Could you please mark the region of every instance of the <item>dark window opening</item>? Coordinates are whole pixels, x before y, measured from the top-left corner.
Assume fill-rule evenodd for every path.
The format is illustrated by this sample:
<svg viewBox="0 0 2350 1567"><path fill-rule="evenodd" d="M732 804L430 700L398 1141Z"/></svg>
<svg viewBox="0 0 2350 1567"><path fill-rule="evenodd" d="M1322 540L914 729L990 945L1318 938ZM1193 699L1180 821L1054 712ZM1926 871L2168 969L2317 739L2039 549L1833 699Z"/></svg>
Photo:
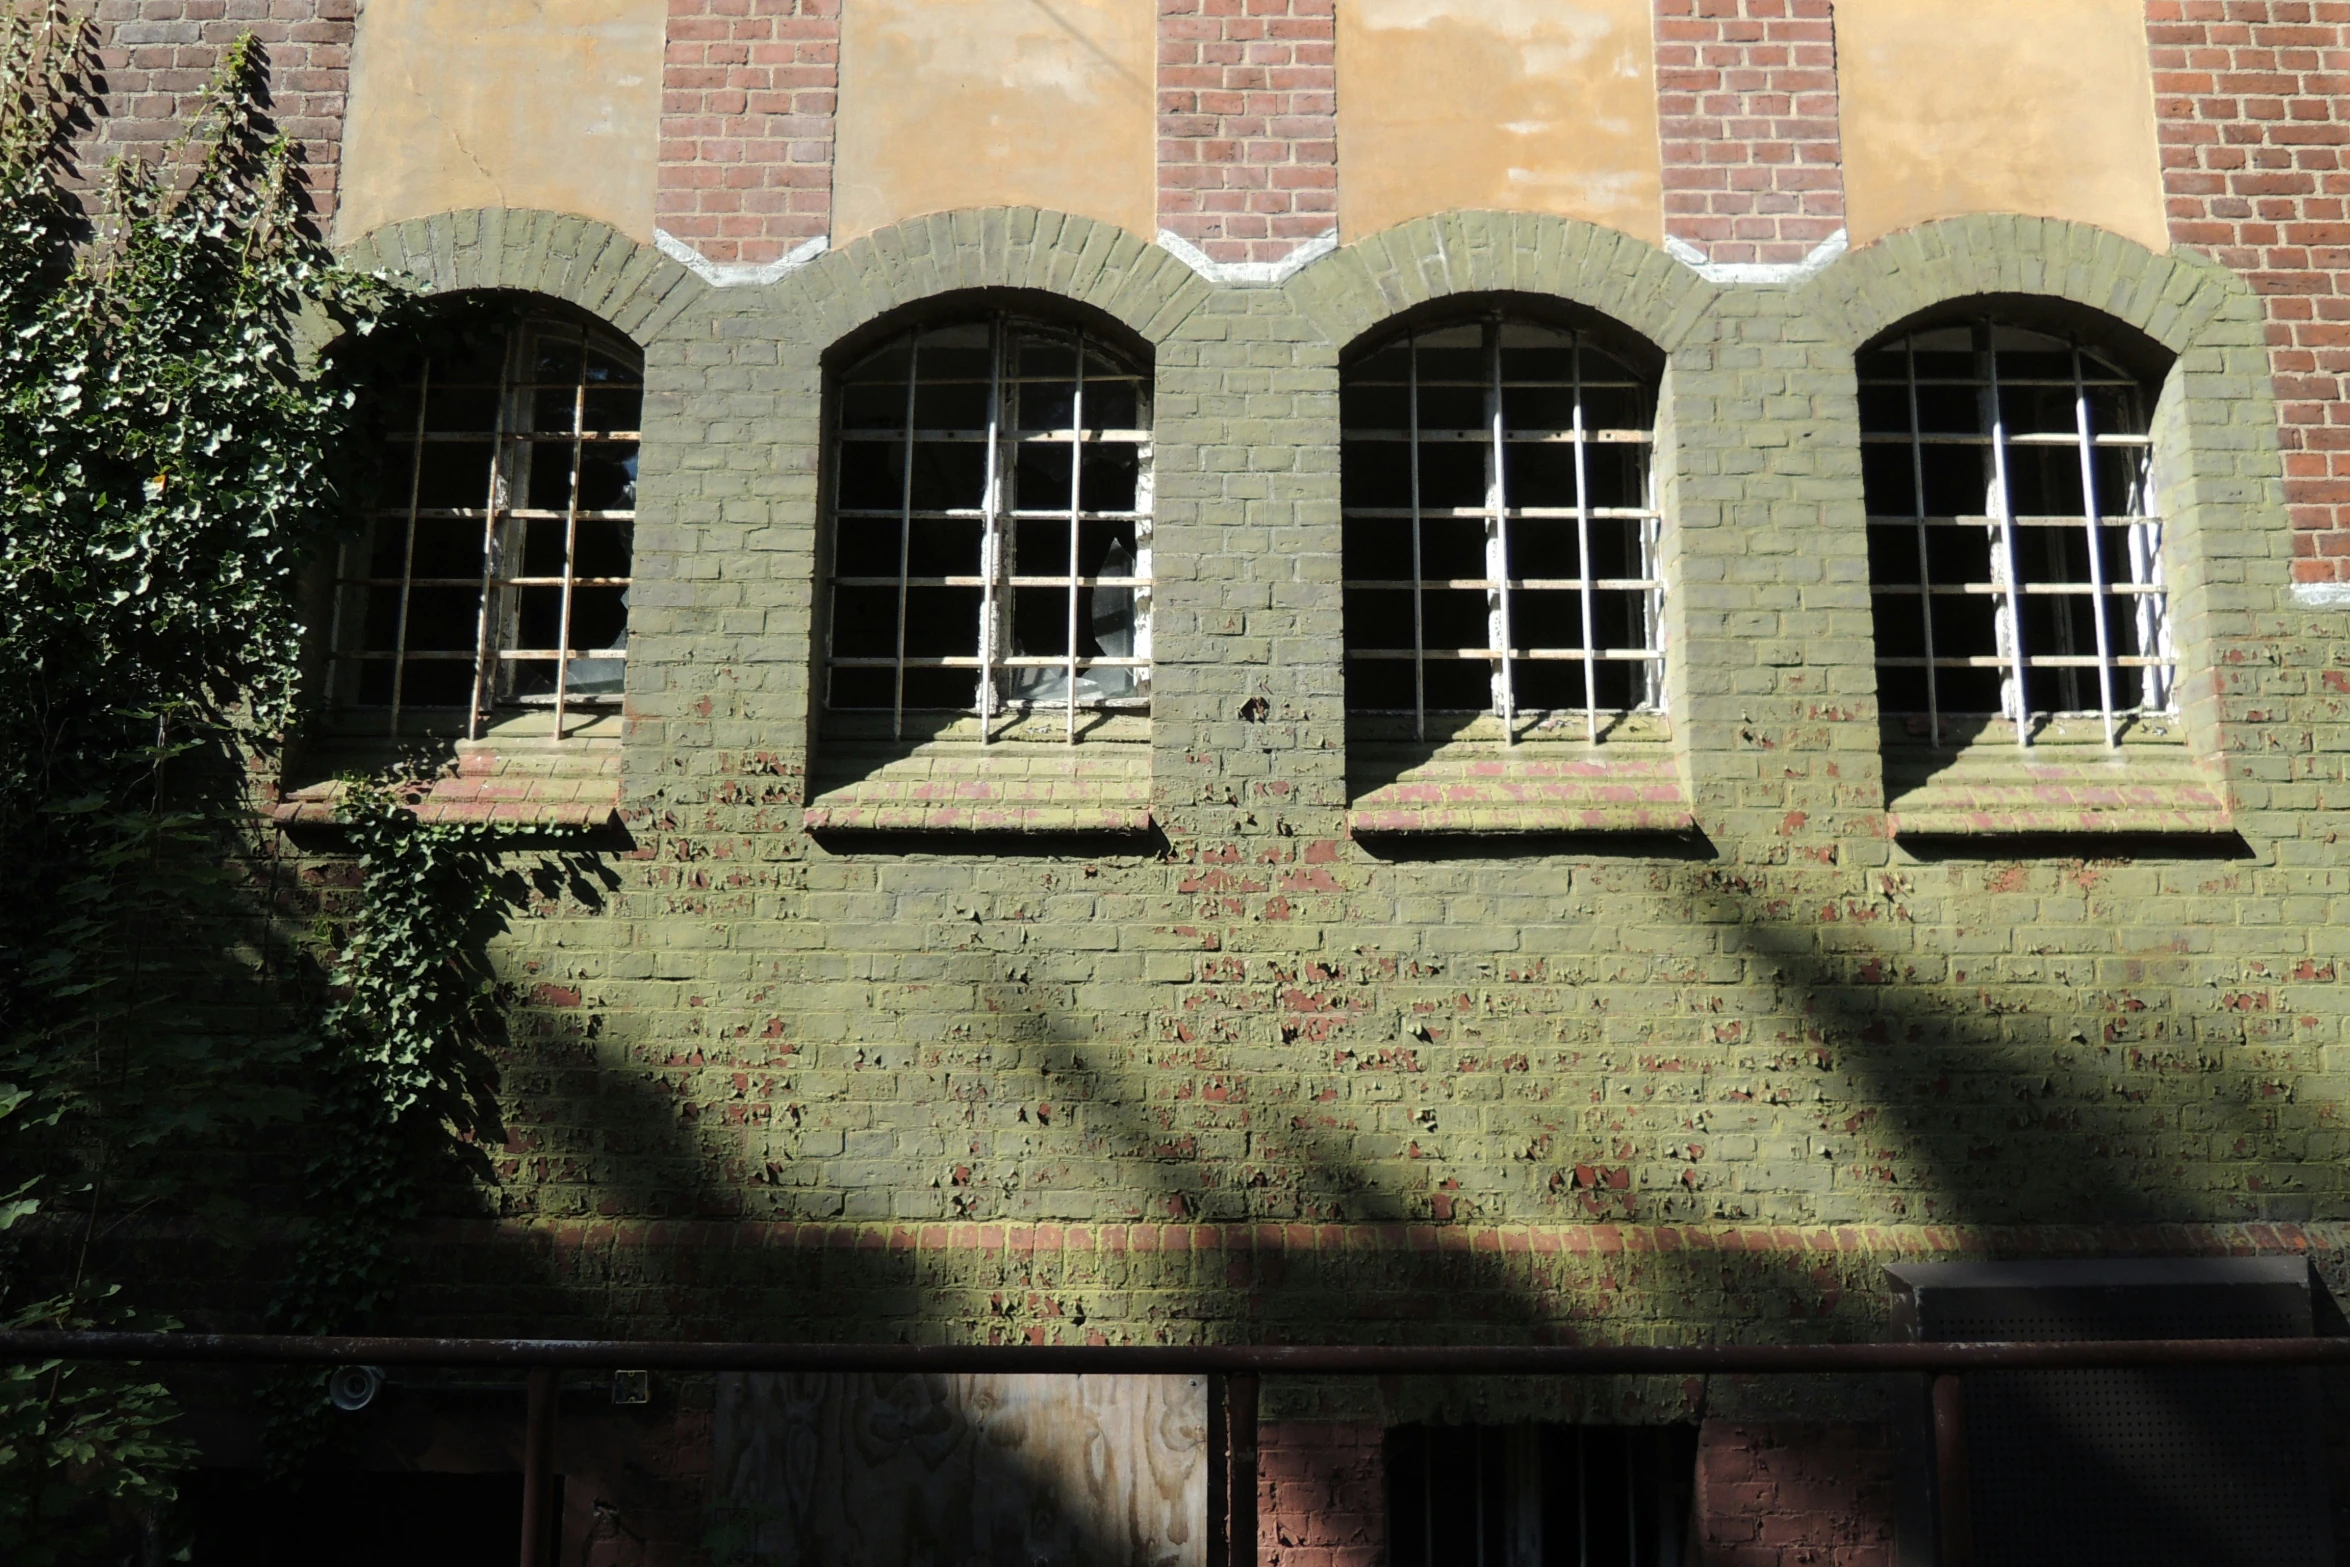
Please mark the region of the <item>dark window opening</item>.
<svg viewBox="0 0 2350 1567"><path fill-rule="evenodd" d="M1481 321L1408 331L1354 363L1341 382L1346 697L1350 713L1408 715L1421 739L1431 713L1495 713L1513 738L1520 720L1579 715L1595 740L1600 717L1662 707L1660 520L1650 488L1656 385L1581 332L1496 316Z"/></svg>
<svg viewBox="0 0 2350 1567"><path fill-rule="evenodd" d="M410 348L370 399L380 460L364 527L341 549L332 612L330 689L339 707L381 710L395 735L405 712L462 713L467 733L477 737L495 710L549 709L559 738L569 711L614 707L622 696L627 651L642 403L642 358L632 343L581 320L528 316L480 319Z"/></svg>
<svg viewBox="0 0 2350 1567"><path fill-rule="evenodd" d="M1067 738L1077 739L1080 710L1146 711L1149 699L1152 529L1149 383L1141 368L1086 331L1002 316L913 331L868 356L838 378L831 456L832 532L826 697L832 711L890 713L893 734L903 735L907 712L977 712L984 724L999 714L1065 714Z"/></svg>
<svg viewBox="0 0 2350 1567"><path fill-rule="evenodd" d="M1913 332L1862 354L1859 363L1864 472L1880 698L1885 716L1909 721L1938 746L1957 721L2000 717L2016 722L2026 744L2035 720L2097 716L2113 741L2133 715L2171 712L2176 670L2162 557L2163 523L2155 514L2148 401L2139 379L2084 342L1988 320Z"/></svg>
<svg viewBox="0 0 2350 1567"><path fill-rule="evenodd" d="M1427 1425L1395 1428L1387 1438L1389 1561L1392 1567L1682 1567L1690 1535L1697 1447L1696 1426L1628 1427L1537 1425L1497 1427Z"/></svg>

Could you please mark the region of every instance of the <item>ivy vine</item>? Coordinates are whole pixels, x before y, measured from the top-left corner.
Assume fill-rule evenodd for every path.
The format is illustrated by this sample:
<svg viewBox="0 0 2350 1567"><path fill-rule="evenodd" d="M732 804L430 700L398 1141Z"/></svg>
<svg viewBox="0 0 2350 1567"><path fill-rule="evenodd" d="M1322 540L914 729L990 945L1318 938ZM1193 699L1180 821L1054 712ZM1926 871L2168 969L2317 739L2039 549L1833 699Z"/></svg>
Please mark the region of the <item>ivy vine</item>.
<svg viewBox="0 0 2350 1567"><path fill-rule="evenodd" d="M88 24L65 0L0 5L0 845L11 895L0 903L0 1322L59 1327L177 1325L131 1314L93 1261L122 1220L154 1208L233 1223L268 1215L253 1172L296 1150L306 1236L268 1314L284 1331L350 1331L382 1320L401 1278L395 1240L440 1167L487 1175L499 998L482 949L512 888L499 869L506 829L420 824L396 782L353 780L341 814L359 870L356 896L308 947L289 938L253 810L253 770L279 751L300 699L299 579L320 543L347 518L359 362L310 359L302 344L411 321L413 304L392 284L341 268L304 218L299 148L267 119L267 58L249 37L229 47L187 132L160 163L118 161L85 206L72 190L75 129L100 115ZM165 1433L175 1409L165 1388L139 1369L57 1364L0 1368L0 1559L33 1567L84 1560L170 1501L188 1447ZM294 1462L318 1436L318 1389L287 1382L272 1391L282 1457Z"/></svg>

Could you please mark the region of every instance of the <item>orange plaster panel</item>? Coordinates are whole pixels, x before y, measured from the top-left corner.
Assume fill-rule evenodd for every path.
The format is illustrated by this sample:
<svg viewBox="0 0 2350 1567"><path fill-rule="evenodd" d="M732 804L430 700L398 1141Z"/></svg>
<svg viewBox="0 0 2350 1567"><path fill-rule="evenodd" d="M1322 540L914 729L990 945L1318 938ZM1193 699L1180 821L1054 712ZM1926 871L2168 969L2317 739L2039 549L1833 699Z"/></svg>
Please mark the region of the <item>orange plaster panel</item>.
<svg viewBox="0 0 2350 1567"><path fill-rule="evenodd" d="M1841 0L1836 9L1846 183L1851 239L1857 245L1926 221L1983 212L2015 213L2093 223L2161 252L2168 249L2144 0Z"/></svg>
<svg viewBox="0 0 2350 1567"><path fill-rule="evenodd" d="M1156 229L1156 0L851 0L844 6L835 177L835 244L921 214L983 206L1029 204L1113 222L1147 239Z"/></svg>
<svg viewBox="0 0 2350 1567"><path fill-rule="evenodd" d="M1415 217L1452 209L1531 211L1585 219L1659 244L1663 238L1660 156L1650 0L1352 0L1339 8L1340 231L1350 241Z"/></svg>
<svg viewBox="0 0 2350 1567"><path fill-rule="evenodd" d="M667 0L464 0L367 0L356 31L337 234L353 239L385 224L455 209L494 206L573 213L599 219L640 240L652 239Z"/></svg>

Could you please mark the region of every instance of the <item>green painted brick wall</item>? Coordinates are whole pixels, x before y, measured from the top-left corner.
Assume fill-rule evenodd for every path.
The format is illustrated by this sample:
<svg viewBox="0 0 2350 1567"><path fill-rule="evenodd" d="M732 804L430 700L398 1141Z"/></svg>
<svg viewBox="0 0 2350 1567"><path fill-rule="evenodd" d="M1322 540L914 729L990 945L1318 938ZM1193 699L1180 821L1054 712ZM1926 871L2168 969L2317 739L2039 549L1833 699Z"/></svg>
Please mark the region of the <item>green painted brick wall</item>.
<svg viewBox="0 0 2350 1567"><path fill-rule="evenodd" d="M1215 288L1132 235L1057 214L990 210L924 219L833 252L769 287L716 289L606 229L535 213L463 213L378 234L353 254L438 288L530 288L595 310L646 345L648 392L624 762L627 832L598 906L554 898L516 922L499 955L526 997L506 1082L513 1129L495 1225L428 1253L419 1321L926 1336L1784 1335L1877 1330L1878 1263L1905 1255L2308 1248L2332 1271L2350 1208L2343 989L2346 643L2338 618L2295 605L2260 304L2226 270L2055 221L1976 218L1891 237L1790 288L1721 288L1627 237L1561 221L1464 212L1362 240L1272 288ZM1164 839L1145 850L949 838L820 843L805 834L824 354L873 322L968 289L1035 289L1094 307L1154 346L1158 443L1152 811ZM1339 578L1337 366L1348 344L1428 300L1498 291L1555 297L1607 314L1664 350L1672 746L1707 847L1610 840L1375 848L1348 837ZM2179 355L2160 416L2185 749L2229 799L2236 840L1914 844L1889 832L1876 718L1853 351L1914 311L1977 294L2046 294L2115 316ZM1074 1289L1035 1274L1039 1227L1119 1271ZM1492 1290L1423 1262L1489 1256Z"/></svg>

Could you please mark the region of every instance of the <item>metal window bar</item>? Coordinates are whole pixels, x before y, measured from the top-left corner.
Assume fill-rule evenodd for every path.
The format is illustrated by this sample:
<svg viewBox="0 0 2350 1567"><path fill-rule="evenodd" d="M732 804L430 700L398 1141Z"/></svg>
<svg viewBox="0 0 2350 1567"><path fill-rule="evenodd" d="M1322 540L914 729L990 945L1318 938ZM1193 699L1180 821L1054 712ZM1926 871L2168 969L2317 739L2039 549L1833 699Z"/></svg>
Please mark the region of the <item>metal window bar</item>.
<svg viewBox="0 0 2350 1567"><path fill-rule="evenodd" d="M1588 741L1598 742L1597 672L1589 656L1597 646L1593 597L1594 568L1591 544L1588 445L1585 439L1585 400L1583 392L1583 339L1578 332L1572 346L1573 403L1575 510L1580 572L1580 603L1582 643L1586 656L1583 672Z"/></svg>
<svg viewBox="0 0 2350 1567"><path fill-rule="evenodd" d="M1386 1458L1390 1479L1391 1567L1541 1567L1564 1561L1579 1567L1681 1567L1694 1488L1697 1443L1695 1426L1643 1427L1560 1425L1470 1426L1418 1425L1390 1430Z"/></svg>
<svg viewBox="0 0 2350 1567"><path fill-rule="evenodd" d="M1868 509L1873 539L1899 526L1916 557L1901 577L1875 571L1880 672L1919 671L1914 699L1936 748L1948 742L1952 714L1978 712L2016 722L2019 745L2029 747L2041 718L2097 717L2109 747L2118 745L2129 714L2170 711L2175 666L2160 553L2161 520L2150 515L2152 438L2140 420L2138 383L2079 339L2057 339L1986 319L1960 328L1925 329L1863 357L1862 398L1899 388L1898 410L1880 403L1862 435L1865 447L1900 446L1907 470L1897 501L1882 466L1870 464ZM2057 450L2066 452L2081 494L2074 510L2026 509L2016 463L2030 460L2037 494L2050 493ZM1954 539L1990 538L1981 575L1944 576L1936 568L1936 546ZM1955 449L1981 453L1982 510L1962 502L1951 488L1953 470L1934 453ZM1947 680L1959 671L1995 669L2002 678L1995 710L1953 701ZM1974 404L1973 428L1934 428L1922 405L1932 395L1947 419L1950 397L1964 391ZM2100 456L2128 460L2116 506L2111 473L2100 476ZM1987 597L1998 605L1990 620L1969 622L1963 601ZM2084 563L2063 559L2062 534L2083 538ZM1932 355L1947 365L1963 353L1967 371L1932 370L1923 362ZM2044 605L2045 650L2032 632L2034 604ZM2117 622L2110 599L2129 599L2131 615ZM2084 672L2096 676L2096 698L2084 706ZM2047 700L2034 702L2033 671L2043 675ZM2125 558L2128 581L2115 580L2114 548ZM1906 640L1922 657L1885 649ZM2135 676L2134 695L2122 692L2122 672ZM1901 623L1912 603L1919 607L1914 628ZM2001 362L2008 355L2027 362L2012 371ZM1889 715L1914 710L1888 700Z"/></svg>
<svg viewBox="0 0 2350 1567"><path fill-rule="evenodd" d="M1492 581L1489 641L1499 651L1494 680L1494 698L1505 745L1516 741L1512 616L1509 578L1511 574L1506 420L1501 347L1501 319L1495 316L1484 324L1487 361L1486 427L1490 440L1485 456L1487 472L1488 538L1485 570ZM1584 647L1591 646L1587 619ZM1589 576L1588 557L1583 561L1585 578ZM1579 440L1575 449L1579 457L1582 449Z"/></svg>
<svg viewBox="0 0 2350 1567"><path fill-rule="evenodd" d="M2012 715L2016 722L2019 746L2030 747L2030 707L2021 588L2021 560L2016 547L2007 462L2007 441L1995 342L1989 322L1978 323L1975 334L1984 378L1985 425L1989 432L1990 508L1998 526L1999 538L1994 580L2005 585L2005 652L2013 671Z"/></svg>
<svg viewBox="0 0 2350 1567"><path fill-rule="evenodd" d="M1930 540L1926 520L1927 512L1921 419L1919 410L1915 339L1904 339L1903 350L1907 372L1905 392L1910 434L1922 635L1928 670L1926 686L1931 744L1939 749L1943 736L1938 682L1934 677L1935 662L1934 601Z"/></svg>
<svg viewBox="0 0 2350 1567"><path fill-rule="evenodd" d="M580 437L583 428L586 382L586 344L583 336L580 346L582 360L579 380L573 391L565 515L561 586L559 591L558 656L555 667L554 738L562 738L569 679L573 601L575 586L581 476L585 449Z"/></svg>
<svg viewBox="0 0 2350 1567"><path fill-rule="evenodd" d="M414 564L427 409L431 388L431 367L428 361L421 371L418 393L402 564L388 726L390 734L397 736L405 676L409 611L413 592Z"/></svg>
<svg viewBox="0 0 2350 1567"><path fill-rule="evenodd" d="M1070 464L1068 542L1069 575L1066 602L1066 742L1076 743L1078 660L1078 613L1081 540L1084 411L1086 358L1084 334L1080 331L1076 337L1073 369L1071 429L1078 439L1073 442Z"/></svg>
<svg viewBox="0 0 2350 1567"><path fill-rule="evenodd" d="M893 739L903 739L905 675L907 657L906 640L910 587L915 438L918 390L920 385L921 345L918 337L909 343L901 474L901 500L899 526L899 560L895 638L895 666L892 672L893 698Z"/></svg>
<svg viewBox="0 0 2350 1567"><path fill-rule="evenodd" d="M1006 571L1001 498L1001 454L1004 333L1002 316L991 317L989 332L989 381L982 516L981 558L983 599L978 644L979 667L978 697L981 744L992 743L995 690L995 661L998 656L999 612L996 588Z"/></svg>
<svg viewBox="0 0 2350 1567"><path fill-rule="evenodd" d="M2078 341L2069 344L2073 376L2076 431L2082 487L2086 552L2093 590L2092 603L2096 643L2100 709L2106 746L2110 749L2118 747L2113 680L2113 649L2108 620L2108 597L2095 464L2095 434Z"/></svg>
<svg viewBox="0 0 2350 1567"><path fill-rule="evenodd" d="M479 739L485 730L485 715L492 699L495 668L490 656L500 627L499 607L492 583L502 574L504 529L500 525L501 512L512 496L508 427L518 357L526 351L523 341L527 333L510 333L502 357L483 519L484 530L475 645L475 667L466 726L467 739ZM416 535L411 527L411 546Z"/></svg>
<svg viewBox="0 0 2350 1567"><path fill-rule="evenodd" d="M1425 571L1423 561L1423 533L1418 333L1414 331L1407 337L1407 418L1409 437L1407 468L1410 486L1410 567L1412 576L1411 595L1413 618L1413 663L1415 740L1426 740Z"/></svg>
<svg viewBox="0 0 2350 1567"><path fill-rule="evenodd" d="M1356 380L1356 385L1395 386L1404 393L1402 417L1393 427L1349 423L1342 436L1349 449L1393 442L1405 447L1399 505L1362 504L1359 494L1344 509L1348 524L1403 522L1408 530L1399 576L1348 566L1345 589L1409 595L1409 645L1373 646L1376 616L1351 612L1345 652L1351 667L1409 661L1413 738L1426 739L1431 665L1483 661L1493 670L1487 710L1499 719L1507 742L1516 742L1526 705L1522 668L1572 662L1583 669L1581 700L1587 738L1600 736L1600 670L1613 662L1642 665L1626 710L1654 710L1662 705L1659 523L1647 450L1655 440L1649 428L1594 428L1588 401L1594 389L1633 390L1652 419L1650 388L1611 359L1605 381L1594 380L1585 333L1558 331L1553 342L1565 365L1554 381L1513 379L1505 361L1507 335L1528 329L1506 317L1488 317L1476 324L1482 421L1476 428L1431 428L1424 408L1429 395L1473 384L1426 374L1432 339L1460 329L1412 329L1365 364L1400 348L1399 382ZM1425 544L1430 523L1481 522L1486 533L1484 575L1473 578L1431 575ZM1441 503L1428 499L1428 455L1474 441L1483 451L1485 482L1480 504ZM1511 448L1565 446L1570 457L1572 493L1557 496L1564 504L1528 503L1511 476ZM1429 595L1473 591L1487 597L1485 647L1431 645ZM1514 563L1524 524L1553 522L1574 527L1576 563L1571 577L1528 576ZM1643 450L1632 505L1598 505L1590 468L1591 447L1626 445ZM1562 389L1570 406L1559 429L1514 425L1508 412L1509 392L1518 387ZM1592 542L1597 523L1634 524L1625 542L1639 576L1601 576ZM1636 647L1605 647L1597 600L1604 594L1632 595ZM1517 596L1530 592L1573 592L1578 602L1571 631L1530 615ZM1353 711L1388 711L1373 700L1349 699Z"/></svg>

